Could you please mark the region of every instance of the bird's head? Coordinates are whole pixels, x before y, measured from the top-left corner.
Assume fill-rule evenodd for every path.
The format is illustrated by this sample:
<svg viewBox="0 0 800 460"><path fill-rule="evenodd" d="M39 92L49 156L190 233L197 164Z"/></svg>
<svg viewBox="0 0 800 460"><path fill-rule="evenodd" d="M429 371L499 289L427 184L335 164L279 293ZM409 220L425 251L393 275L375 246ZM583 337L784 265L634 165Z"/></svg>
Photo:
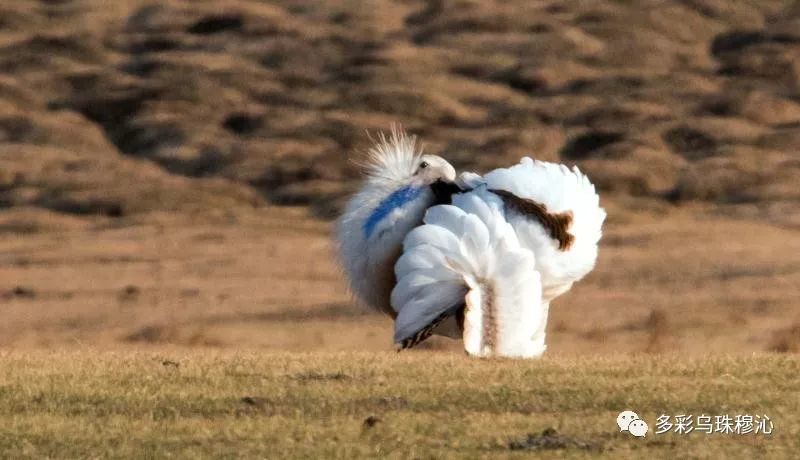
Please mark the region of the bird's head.
<svg viewBox="0 0 800 460"><path fill-rule="evenodd" d="M454 182L456 178L456 172L453 166L443 158L436 155L421 155L417 164L415 170L410 179L410 182L422 185L431 185L439 181L450 183Z"/></svg>
<svg viewBox="0 0 800 460"><path fill-rule="evenodd" d="M444 159L436 155L422 154L416 143L416 137L408 135L399 128L394 127L389 137L380 134L376 143L369 151L364 165L368 183L389 188L397 188L407 186L422 187L431 185L437 182L452 183L456 177L456 170Z"/></svg>

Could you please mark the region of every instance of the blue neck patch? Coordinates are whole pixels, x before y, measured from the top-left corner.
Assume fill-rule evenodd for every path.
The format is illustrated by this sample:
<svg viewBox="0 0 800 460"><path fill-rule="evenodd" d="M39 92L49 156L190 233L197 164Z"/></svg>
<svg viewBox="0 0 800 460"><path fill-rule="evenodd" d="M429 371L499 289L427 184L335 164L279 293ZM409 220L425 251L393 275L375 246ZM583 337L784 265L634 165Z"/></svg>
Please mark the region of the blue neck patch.
<svg viewBox="0 0 800 460"><path fill-rule="evenodd" d="M405 186L397 190L381 201L363 224L363 230L366 238L369 238L377 225L394 210L402 207L419 196L423 192L424 187Z"/></svg>

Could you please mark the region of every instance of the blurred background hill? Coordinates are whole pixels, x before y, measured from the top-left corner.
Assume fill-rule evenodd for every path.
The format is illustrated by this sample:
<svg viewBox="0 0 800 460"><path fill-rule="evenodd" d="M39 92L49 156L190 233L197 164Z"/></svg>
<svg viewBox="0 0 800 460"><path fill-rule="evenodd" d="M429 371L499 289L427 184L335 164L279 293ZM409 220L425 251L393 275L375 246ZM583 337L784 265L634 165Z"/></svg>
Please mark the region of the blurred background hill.
<svg viewBox="0 0 800 460"><path fill-rule="evenodd" d="M597 270L555 305L549 327L553 352L578 353L799 351L800 347L800 3L794 0L526 1L183 1L15 0L0 7L0 348L168 346L251 347L270 349L390 349L390 322L353 304L333 260L329 224L359 181L349 156L369 145L368 135L399 122L423 141L426 151L444 156L460 169L481 171L517 162L522 155L579 165L599 187L610 216ZM453 348L449 341L433 340L429 348Z"/></svg>

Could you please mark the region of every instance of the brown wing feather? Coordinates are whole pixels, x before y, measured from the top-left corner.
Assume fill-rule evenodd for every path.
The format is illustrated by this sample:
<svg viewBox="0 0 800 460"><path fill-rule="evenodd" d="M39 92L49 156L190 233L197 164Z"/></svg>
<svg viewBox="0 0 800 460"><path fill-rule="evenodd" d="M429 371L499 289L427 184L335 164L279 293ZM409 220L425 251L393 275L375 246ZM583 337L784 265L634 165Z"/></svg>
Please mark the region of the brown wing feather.
<svg viewBox="0 0 800 460"><path fill-rule="evenodd" d="M489 190L502 198L506 206L522 214L528 215L537 219L548 232L552 238L558 241L558 245L559 250L564 251L568 250L574 242L575 236L568 232L573 219L573 215L571 211L559 213L550 213L544 204L532 200L519 197L505 190L495 189Z"/></svg>

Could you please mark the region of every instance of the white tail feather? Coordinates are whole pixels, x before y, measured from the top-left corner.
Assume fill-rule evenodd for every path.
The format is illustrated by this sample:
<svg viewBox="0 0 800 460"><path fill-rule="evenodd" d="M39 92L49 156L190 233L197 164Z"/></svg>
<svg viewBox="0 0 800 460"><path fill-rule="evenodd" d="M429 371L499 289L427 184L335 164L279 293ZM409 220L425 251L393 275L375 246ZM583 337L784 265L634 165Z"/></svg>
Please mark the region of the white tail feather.
<svg viewBox="0 0 800 460"><path fill-rule="evenodd" d="M395 325L395 342L400 343L413 337L444 315L455 315L458 309L464 308L464 347L469 354L479 356L535 357L544 352L543 326L544 314L541 302L541 284L533 253L521 247L511 225L506 222L503 205L498 197L481 188L455 197L453 205L434 206L427 213L423 225L412 231L404 241L404 252L395 268L398 283L392 293L392 306L398 313Z"/></svg>

